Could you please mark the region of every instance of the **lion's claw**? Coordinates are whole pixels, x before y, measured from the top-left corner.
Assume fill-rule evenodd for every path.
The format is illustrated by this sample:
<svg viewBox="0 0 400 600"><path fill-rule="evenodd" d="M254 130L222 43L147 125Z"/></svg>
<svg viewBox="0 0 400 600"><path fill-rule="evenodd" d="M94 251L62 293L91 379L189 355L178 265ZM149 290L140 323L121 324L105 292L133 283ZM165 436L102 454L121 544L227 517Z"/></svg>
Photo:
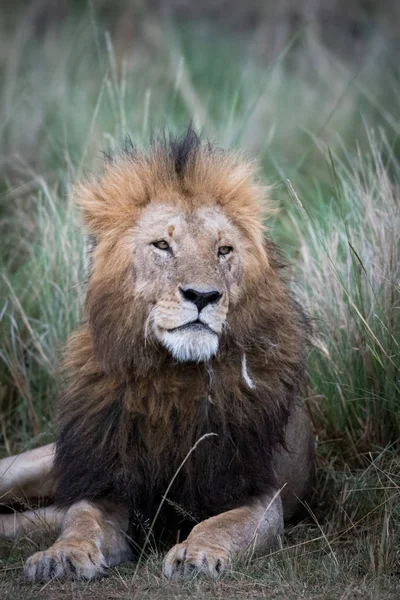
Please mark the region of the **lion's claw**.
<svg viewBox="0 0 400 600"><path fill-rule="evenodd" d="M202 574L214 579L218 578L229 568L231 561L228 554L222 547L215 545L207 545L199 541L189 539L184 542L176 545L168 552L164 559L163 570L165 576L169 579L174 579L189 578L197 575Z"/></svg>
<svg viewBox="0 0 400 600"><path fill-rule="evenodd" d="M86 549L84 544L69 546L68 543L56 543L46 551L42 552L37 552L28 559L25 564L24 573L26 578L31 581L45 581L57 578L69 578L89 580L104 575L107 565L103 555L97 548L90 544Z"/></svg>

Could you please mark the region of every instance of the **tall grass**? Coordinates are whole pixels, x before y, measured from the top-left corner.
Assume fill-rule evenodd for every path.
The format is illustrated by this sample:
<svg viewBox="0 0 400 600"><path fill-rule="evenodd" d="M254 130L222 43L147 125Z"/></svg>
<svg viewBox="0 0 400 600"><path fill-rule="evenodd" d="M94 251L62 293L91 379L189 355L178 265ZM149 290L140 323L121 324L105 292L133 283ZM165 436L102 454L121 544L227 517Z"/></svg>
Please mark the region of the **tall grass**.
<svg viewBox="0 0 400 600"><path fill-rule="evenodd" d="M332 186L329 197L319 199L324 203L326 216L318 221L304 207L292 188L291 192L298 210L291 215L294 228L299 220L299 255L298 266L302 284L299 293L315 320L315 329L318 339L310 360L310 373L312 388L317 395L312 405L320 426L329 438L338 439L338 449L347 457L374 450L391 443L396 448L400 435L400 249L399 162L391 153L384 135L375 136L371 130L369 136L369 151L350 158L328 155Z"/></svg>
<svg viewBox="0 0 400 600"><path fill-rule="evenodd" d="M399 487L400 363L400 244L398 125L400 89L397 69L382 41L356 69L339 61L311 36L300 55L293 39L272 66L255 59L251 40L240 41L195 30L186 31L153 25L142 45L123 52L92 20L65 23L55 35L51 30L38 41L26 19L13 38L4 30L0 37L8 40L9 57L0 59L1 222L0 339L0 452L5 453L20 450L54 435L51 419L53 400L58 390L57 357L63 342L79 321L85 286L83 234L70 187L88 168L101 166L101 151L118 143L127 131L138 143L147 143L151 131L163 127L179 131L191 120L223 147L240 146L258 159L266 179L275 184L281 210L270 224L271 234L291 259L295 291L313 318L315 335L309 359L309 391L307 399L319 438L319 474L316 498L321 514L331 515L324 530L335 553L348 538L366 573L370 567L375 574L395 565L400 516L397 508ZM323 546L325 538L317 530L316 537Z"/></svg>
<svg viewBox="0 0 400 600"><path fill-rule="evenodd" d="M29 214L18 212L14 214L15 224L19 239L14 236L13 250L22 255L16 267L8 268L6 260L0 283L0 295L2 299L0 326L1 342L0 353L3 382L2 412L3 440L8 451L16 443L26 445L33 436L52 431L51 420L51 405L57 390L57 356L60 345L77 324L79 320L84 279L82 239L80 235L74 207L70 197L61 198L42 181L37 182L37 193L30 201ZM8 227L13 228L12 219L8 219ZM32 221L35 225L35 231L31 233Z"/></svg>

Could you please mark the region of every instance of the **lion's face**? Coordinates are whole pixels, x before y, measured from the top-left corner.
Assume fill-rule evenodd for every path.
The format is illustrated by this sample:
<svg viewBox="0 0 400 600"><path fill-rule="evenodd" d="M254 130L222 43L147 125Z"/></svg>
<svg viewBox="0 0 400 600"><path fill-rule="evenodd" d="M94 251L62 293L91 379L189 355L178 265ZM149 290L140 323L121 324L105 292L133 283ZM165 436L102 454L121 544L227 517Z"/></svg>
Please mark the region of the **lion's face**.
<svg viewBox="0 0 400 600"><path fill-rule="evenodd" d="M153 204L146 209L136 225L133 234L134 246L133 257L134 279L134 293L148 305L148 315L146 326L146 337L153 336L179 361L205 361L217 353L221 334L224 328L229 310L240 298L241 253L243 242L240 232L217 207L204 207L188 213L173 205Z"/></svg>

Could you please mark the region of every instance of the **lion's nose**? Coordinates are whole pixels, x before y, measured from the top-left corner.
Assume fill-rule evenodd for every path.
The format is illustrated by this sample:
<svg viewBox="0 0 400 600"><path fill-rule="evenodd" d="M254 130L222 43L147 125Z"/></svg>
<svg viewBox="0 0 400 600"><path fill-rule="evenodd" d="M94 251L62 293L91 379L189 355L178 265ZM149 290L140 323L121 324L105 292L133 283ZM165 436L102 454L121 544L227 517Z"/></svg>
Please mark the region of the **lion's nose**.
<svg viewBox="0 0 400 600"><path fill-rule="evenodd" d="M185 288L180 288L181 293L185 299L195 304L200 312L203 308L209 304L218 302L222 295L218 290L213 290L205 292L191 288L183 289Z"/></svg>

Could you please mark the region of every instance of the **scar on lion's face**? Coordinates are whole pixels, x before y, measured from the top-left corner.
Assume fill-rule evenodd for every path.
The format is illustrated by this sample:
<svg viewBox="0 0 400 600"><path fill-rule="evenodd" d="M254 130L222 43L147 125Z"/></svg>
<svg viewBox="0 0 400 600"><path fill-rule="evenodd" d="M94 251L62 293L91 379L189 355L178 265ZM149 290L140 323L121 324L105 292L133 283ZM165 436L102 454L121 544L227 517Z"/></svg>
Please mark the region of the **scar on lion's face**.
<svg viewBox="0 0 400 600"><path fill-rule="evenodd" d="M222 211L214 206L185 212L180 207L152 203L144 211L132 231L133 266L135 275L134 294L143 296L149 307L146 336L152 336L168 349L177 361L205 361L218 352L220 334L224 329L229 308L239 300L241 263L245 257L245 245L241 233Z"/></svg>

